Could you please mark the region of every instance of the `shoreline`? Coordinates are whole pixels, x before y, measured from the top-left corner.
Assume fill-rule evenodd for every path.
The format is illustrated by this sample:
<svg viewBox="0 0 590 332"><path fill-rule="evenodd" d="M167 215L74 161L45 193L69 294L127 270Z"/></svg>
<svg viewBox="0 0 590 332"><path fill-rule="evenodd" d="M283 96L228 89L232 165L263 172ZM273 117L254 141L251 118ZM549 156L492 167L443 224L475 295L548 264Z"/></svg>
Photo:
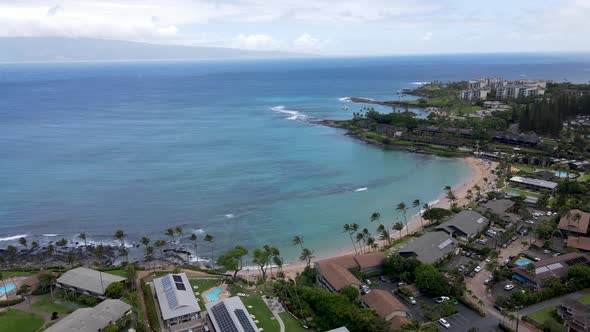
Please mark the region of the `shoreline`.
<svg viewBox="0 0 590 332"><path fill-rule="evenodd" d="M452 189L457 198L457 206L463 206L469 203L466 198L468 189L469 190L478 184L481 189L481 194L484 195L495 188L495 175L490 171L496 168L497 163L492 161L470 157L458 158L463 160L469 168L469 172L461 182L453 186ZM417 214L408 217L407 227L398 232L396 231L390 234L392 239L398 239L401 233L403 237L417 233L421 230L420 216ZM285 277L295 279L296 275L304 270L306 265L305 262L298 261L290 262L285 263L282 269ZM340 257L348 255L355 254L352 245L348 245L340 254L327 254L323 255L319 254L315 257L314 261ZM432 208L450 208L451 203L443 192L432 204L428 205ZM259 270L254 266L244 266L244 270L240 271L239 275L251 278L260 274ZM424 220L424 227L430 223L426 220ZM276 273L275 267L273 265L273 273ZM377 241L382 245L383 241ZM270 277L270 269L267 272ZM487 177L488 181L484 181Z"/></svg>

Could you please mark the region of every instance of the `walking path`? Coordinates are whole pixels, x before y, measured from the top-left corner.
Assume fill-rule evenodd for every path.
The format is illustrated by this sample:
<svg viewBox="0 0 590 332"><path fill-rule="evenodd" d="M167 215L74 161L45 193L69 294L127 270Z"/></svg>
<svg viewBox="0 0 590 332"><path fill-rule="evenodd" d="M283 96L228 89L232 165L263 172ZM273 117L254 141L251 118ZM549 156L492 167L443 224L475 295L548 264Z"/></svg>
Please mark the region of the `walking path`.
<svg viewBox="0 0 590 332"><path fill-rule="evenodd" d="M543 302L532 305L521 310L519 312L520 315L524 316L549 307L553 307L563 303L564 300L568 299L575 300L580 297L584 295L582 292L576 292L574 293L566 294L566 295L548 300Z"/></svg>
<svg viewBox="0 0 590 332"><path fill-rule="evenodd" d="M266 296L262 296L262 298L264 302L270 310L275 318L279 324L280 330L280 332L285 332L285 327L284 323L279 315L279 313L284 312L284 308L282 306L279 302L277 298L266 298Z"/></svg>

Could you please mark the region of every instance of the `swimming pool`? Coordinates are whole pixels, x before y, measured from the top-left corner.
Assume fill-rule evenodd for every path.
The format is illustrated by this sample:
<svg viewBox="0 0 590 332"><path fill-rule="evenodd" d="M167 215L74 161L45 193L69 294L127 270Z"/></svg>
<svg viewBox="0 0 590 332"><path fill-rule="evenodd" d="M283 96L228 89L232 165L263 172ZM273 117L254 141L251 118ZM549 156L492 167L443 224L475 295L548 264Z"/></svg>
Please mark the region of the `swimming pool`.
<svg viewBox="0 0 590 332"><path fill-rule="evenodd" d="M526 258L520 258L514 263L519 266L524 266L533 263L532 261Z"/></svg>
<svg viewBox="0 0 590 332"><path fill-rule="evenodd" d="M560 178L565 178L569 176L569 173L567 172L563 172L559 171L561 172L557 172L553 173L556 174L554 175Z"/></svg>
<svg viewBox="0 0 590 332"><path fill-rule="evenodd" d="M17 288L15 284L7 284L4 286L0 286L0 295L2 295L11 291Z"/></svg>
<svg viewBox="0 0 590 332"><path fill-rule="evenodd" d="M214 302L219 300L219 295L221 294L222 290L221 288L217 287L211 290L212 291L207 292L205 296L209 302Z"/></svg>

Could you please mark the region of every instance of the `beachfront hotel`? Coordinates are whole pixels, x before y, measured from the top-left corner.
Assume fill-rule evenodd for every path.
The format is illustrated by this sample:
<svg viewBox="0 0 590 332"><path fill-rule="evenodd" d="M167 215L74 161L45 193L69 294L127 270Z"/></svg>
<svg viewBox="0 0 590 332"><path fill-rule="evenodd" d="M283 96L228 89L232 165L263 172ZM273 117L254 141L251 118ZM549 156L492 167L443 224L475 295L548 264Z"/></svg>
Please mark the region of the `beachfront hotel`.
<svg viewBox="0 0 590 332"><path fill-rule="evenodd" d="M56 281L56 287L76 292L82 294L93 296L101 299L105 299L105 291L112 283L123 282L127 279L122 277L111 274L82 267L80 267L68 271L61 276Z"/></svg>
<svg viewBox="0 0 590 332"><path fill-rule="evenodd" d="M189 332L205 324L204 318L201 314L201 310L191 286L185 273L178 274L169 274L163 277L154 279L153 284L155 291L155 297L157 301L161 318L168 332Z"/></svg>
<svg viewBox="0 0 590 332"><path fill-rule="evenodd" d="M468 88L459 92L459 98L465 100L485 100L490 96L494 96L499 99L507 99L532 97L544 95L547 83L547 81L539 80L522 80L510 81L497 77L491 78L482 78L474 80L470 80L468 83Z"/></svg>

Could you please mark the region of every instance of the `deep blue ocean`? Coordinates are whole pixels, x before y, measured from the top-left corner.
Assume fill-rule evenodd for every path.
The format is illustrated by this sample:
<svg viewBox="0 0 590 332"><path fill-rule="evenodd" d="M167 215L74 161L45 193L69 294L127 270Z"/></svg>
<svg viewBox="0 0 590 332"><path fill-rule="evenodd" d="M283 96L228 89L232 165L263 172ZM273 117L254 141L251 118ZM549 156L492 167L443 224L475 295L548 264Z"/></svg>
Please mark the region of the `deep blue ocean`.
<svg viewBox="0 0 590 332"><path fill-rule="evenodd" d="M341 232L342 224L355 222L374 230L368 219L372 211L379 211L388 225L395 219L394 206L401 201L432 201L441 195L444 186L460 183L470 169L461 161L401 152L384 151L344 136L343 131L314 124L317 119L349 119L362 105L341 102L341 98L351 96L395 100L397 90L414 87L418 82L460 80L486 76L551 79L584 82L590 80L590 61L562 55L460 55L410 57L178 62L26 64L0 64L0 247L12 243L21 235L45 243L64 237L75 241L78 233L87 232L94 241L110 241L115 229L126 230L130 244L145 235L153 239L166 239L165 228L183 225L186 237L192 232L213 234L217 253L239 243L251 248L268 243L281 248L286 258L294 258L299 250L290 244L293 235L304 235L306 245L321 256L338 252L350 246L348 237Z"/></svg>

